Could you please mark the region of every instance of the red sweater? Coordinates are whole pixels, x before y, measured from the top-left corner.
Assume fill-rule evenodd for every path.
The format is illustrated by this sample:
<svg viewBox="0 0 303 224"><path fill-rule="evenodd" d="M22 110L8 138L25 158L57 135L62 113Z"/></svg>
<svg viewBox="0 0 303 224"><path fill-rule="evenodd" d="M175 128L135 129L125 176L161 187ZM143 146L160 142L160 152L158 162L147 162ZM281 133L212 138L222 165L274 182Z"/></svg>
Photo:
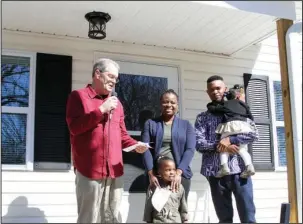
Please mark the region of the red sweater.
<svg viewBox="0 0 303 224"><path fill-rule="evenodd" d="M122 104L119 102L117 107L113 112L111 121L108 114L102 114L98 107L107 99L102 99L102 97L98 96L92 87L89 84L87 87L82 89L73 91L68 98L66 119L70 133L70 138L72 150L72 156L74 165L81 174L92 179L101 179L107 177L115 178L123 175L123 169L122 148L128 147L137 143L137 141L130 137L127 132L124 121L124 113Z"/></svg>

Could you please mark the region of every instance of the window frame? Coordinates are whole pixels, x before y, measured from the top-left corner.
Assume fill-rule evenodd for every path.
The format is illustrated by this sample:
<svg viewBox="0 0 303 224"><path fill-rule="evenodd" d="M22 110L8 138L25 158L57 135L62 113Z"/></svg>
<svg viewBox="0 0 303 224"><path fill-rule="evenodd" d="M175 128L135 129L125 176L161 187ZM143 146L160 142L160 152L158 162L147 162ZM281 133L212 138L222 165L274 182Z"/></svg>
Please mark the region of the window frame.
<svg viewBox="0 0 303 224"><path fill-rule="evenodd" d="M179 96L179 116L182 117L182 99L181 95L182 91L180 80L181 69L178 64L158 62L149 58L145 57L132 56L120 55L112 53L105 53L98 51L94 51L94 59L93 63L95 63L97 59L102 58L110 58L118 63L120 67L119 73L132 74L137 72L132 72L138 70L140 71L137 75L142 75L167 78L168 84L168 89L170 88L174 89ZM167 68L171 68L176 69L176 74L175 72L176 77L172 78L172 74L164 75L156 75L159 74L166 74L162 70ZM140 136L142 131L137 131L127 130L128 134L134 136ZM141 66L146 66L145 68L141 68ZM131 66L123 66L128 64ZM160 70L160 65L162 67Z"/></svg>
<svg viewBox="0 0 303 224"><path fill-rule="evenodd" d="M279 155L278 144L277 127L285 127L284 121L277 121L276 114L275 101L274 82L277 81L281 82L281 79L278 77L269 77L270 97L270 99L271 105L270 105L272 113L271 112L272 120L272 127L273 139L274 153L274 157L275 171L279 171L284 172L282 171L287 171L287 166L280 166L279 163Z"/></svg>
<svg viewBox="0 0 303 224"><path fill-rule="evenodd" d="M34 171L34 142L35 110L35 84L36 71L35 73L36 67L36 52L24 51L20 51L8 49L2 49L2 55L21 57L28 57L30 60L29 88L29 96L28 101L29 103L28 107L17 107L1 106L1 110L0 114L2 117L2 113L25 114L27 115L26 132L27 133L26 140L26 156L24 165L10 164L2 164L2 170L13 170L30 171Z"/></svg>

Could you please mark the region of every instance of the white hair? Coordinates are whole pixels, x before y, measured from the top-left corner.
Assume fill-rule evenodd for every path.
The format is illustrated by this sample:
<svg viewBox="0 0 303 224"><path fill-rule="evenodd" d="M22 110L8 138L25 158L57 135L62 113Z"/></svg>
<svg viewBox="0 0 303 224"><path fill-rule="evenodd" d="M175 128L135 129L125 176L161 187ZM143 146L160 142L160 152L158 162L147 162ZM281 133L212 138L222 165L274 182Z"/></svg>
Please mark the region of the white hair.
<svg viewBox="0 0 303 224"><path fill-rule="evenodd" d="M98 69L101 73L106 72L110 72L109 69L110 69L110 65L113 65L117 70L118 72L120 69L120 67L117 62L114 61L110 59L105 58L101 58L99 59L94 63L92 75L94 76L95 71Z"/></svg>

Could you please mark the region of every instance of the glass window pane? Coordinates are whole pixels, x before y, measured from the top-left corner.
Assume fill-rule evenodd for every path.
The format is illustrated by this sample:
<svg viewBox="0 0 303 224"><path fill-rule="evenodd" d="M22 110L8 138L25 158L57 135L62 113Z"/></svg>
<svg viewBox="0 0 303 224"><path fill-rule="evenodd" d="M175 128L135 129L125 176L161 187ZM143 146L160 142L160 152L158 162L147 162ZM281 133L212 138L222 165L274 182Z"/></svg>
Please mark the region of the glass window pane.
<svg viewBox="0 0 303 224"><path fill-rule="evenodd" d="M279 81L275 81L273 82L274 86L274 91L275 103L276 119L278 121L284 121L283 106L282 95L282 91L281 82Z"/></svg>
<svg viewBox="0 0 303 224"><path fill-rule="evenodd" d="M26 158L26 128L27 114L9 114L3 113L2 116L1 139L1 156L2 164L15 164L19 165L21 164L25 164Z"/></svg>
<svg viewBox="0 0 303 224"><path fill-rule="evenodd" d="M167 78L159 77L138 75L128 74L119 74L119 82L116 86L115 91L117 92L119 100L120 100L124 108L125 116L125 122L127 130L136 131L140 131L139 119L139 115L142 111L146 112L151 111L154 116L160 116L160 97L163 92L167 89L168 85Z"/></svg>
<svg viewBox="0 0 303 224"><path fill-rule="evenodd" d="M285 128L283 127L277 127L277 136L278 144L279 160L279 166L286 166L287 164L286 154L286 150L285 133Z"/></svg>
<svg viewBox="0 0 303 224"><path fill-rule="evenodd" d="M30 58L26 57L12 56L2 55L1 74L1 106L28 107L29 93L29 86L30 64Z"/></svg>

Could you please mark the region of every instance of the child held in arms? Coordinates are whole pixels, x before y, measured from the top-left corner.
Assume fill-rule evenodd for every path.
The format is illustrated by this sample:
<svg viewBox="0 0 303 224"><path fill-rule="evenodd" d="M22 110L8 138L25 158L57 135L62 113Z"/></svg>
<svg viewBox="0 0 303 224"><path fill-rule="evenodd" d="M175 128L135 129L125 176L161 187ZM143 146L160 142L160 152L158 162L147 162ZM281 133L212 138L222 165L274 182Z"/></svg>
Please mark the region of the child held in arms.
<svg viewBox="0 0 303 224"><path fill-rule="evenodd" d="M218 138L222 139L233 135L257 132L257 130L253 122L254 119L248 106L245 102L245 97L244 90L243 86L237 84L225 94L227 100L220 104L207 104L208 109L214 113L219 115L223 115L223 121L216 129L216 133L218 134ZM247 145L239 145L239 149L238 153L244 161L245 166L245 170L239 175L243 178L246 178L255 174L255 171L250 154L249 154ZM219 170L215 176L219 178L230 174L230 170L228 166L228 162L229 154L226 152L220 152L220 158L221 166Z"/></svg>

